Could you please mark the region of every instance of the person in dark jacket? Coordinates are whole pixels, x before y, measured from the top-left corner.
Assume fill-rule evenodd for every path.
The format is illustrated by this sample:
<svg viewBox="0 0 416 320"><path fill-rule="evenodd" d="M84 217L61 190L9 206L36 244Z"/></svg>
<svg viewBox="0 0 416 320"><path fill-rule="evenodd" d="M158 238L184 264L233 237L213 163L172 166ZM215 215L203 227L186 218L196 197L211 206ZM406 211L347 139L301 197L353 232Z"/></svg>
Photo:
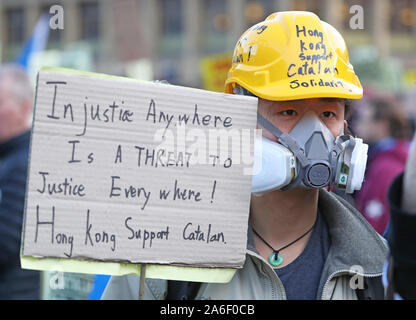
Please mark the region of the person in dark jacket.
<svg viewBox="0 0 416 320"><path fill-rule="evenodd" d="M412 143L408 159L406 165L406 170L395 178L389 189L388 197L390 208L390 222L385 234L389 244L391 255L389 262L386 266L386 270L385 285L388 285L389 298L416 299L416 249L415 251L416 238L416 137L415 133Z"/></svg>
<svg viewBox="0 0 416 320"><path fill-rule="evenodd" d="M30 82L24 70L14 65L2 65L0 69L0 299L40 299L40 274L36 271L20 269L20 257L21 231L24 212L25 193L28 165L28 158L30 139L30 117L32 110L33 93Z"/></svg>

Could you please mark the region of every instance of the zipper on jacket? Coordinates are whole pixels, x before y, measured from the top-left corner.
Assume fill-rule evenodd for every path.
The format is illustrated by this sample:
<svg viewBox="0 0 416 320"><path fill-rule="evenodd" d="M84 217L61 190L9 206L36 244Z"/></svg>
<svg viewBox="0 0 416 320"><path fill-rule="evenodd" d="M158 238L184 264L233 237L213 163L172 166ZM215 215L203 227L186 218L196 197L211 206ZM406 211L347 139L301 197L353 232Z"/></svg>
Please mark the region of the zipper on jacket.
<svg viewBox="0 0 416 320"><path fill-rule="evenodd" d="M326 296L326 292L328 283L334 278L337 276L338 277L342 275L351 275L351 271L349 270L340 270L333 272L328 278L325 283L322 290L321 300L323 300L324 296ZM382 273L372 274L365 274L355 273L352 275L359 275L366 278L373 278L382 276Z"/></svg>
<svg viewBox="0 0 416 320"><path fill-rule="evenodd" d="M283 299L287 299L285 290L283 284L277 275L275 271L267 262L263 257L253 251L247 250L247 253L252 256L260 260L261 264L262 262L261 268L265 269L260 271L264 271L268 273L268 276L273 278L272 280L276 283L280 290L283 294ZM272 297L275 301L277 299L277 295L275 285L274 287L273 282L271 282L271 285Z"/></svg>

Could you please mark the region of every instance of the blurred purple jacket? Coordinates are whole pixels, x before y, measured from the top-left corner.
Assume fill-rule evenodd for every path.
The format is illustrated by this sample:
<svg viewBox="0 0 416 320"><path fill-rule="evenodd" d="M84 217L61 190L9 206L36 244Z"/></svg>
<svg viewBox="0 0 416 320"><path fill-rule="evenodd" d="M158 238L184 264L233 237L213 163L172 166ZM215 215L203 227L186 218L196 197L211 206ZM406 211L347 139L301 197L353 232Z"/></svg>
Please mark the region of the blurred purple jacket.
<svg viewBox="0 0 416 320"><path fill-rule="evenodd" d="M375 146L369 156L369 161L365 178L361 189L356 196L356 207L379 234L383 234L389 220L389 207L387 197L388 188L396 176L404 171L409 151L409 141L405 140L395 140L390 138L381 141Z"/></svg>

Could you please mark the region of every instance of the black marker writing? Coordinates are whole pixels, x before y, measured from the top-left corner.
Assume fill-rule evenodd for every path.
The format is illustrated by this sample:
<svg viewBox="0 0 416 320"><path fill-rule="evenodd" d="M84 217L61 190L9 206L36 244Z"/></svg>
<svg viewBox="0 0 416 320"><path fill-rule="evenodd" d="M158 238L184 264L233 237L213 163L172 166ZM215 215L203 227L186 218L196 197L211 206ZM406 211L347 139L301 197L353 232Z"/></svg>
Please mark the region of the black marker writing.
<svg viewBox="0 0 416 320"><path fill-rule="evenodd" d="M38 239L38 236L39 226L42 225L50 226L51 236L51 244L54 244L54 241L56 241L56 244L68 244L70 245L69 252L69 253L64 252L64 255L68 257L69 258L72 256L74 240L74 236L73 235L69 235L65 233L57 233L55 236L55 206L52 206L52 220L40 221L39 216L39 205L37 205L36 208L36 223L35 238L34 242L36 243Z"/></svg>
<svg viewBox="0 0 416 320"><path fill-rule="evenodd" d="M42 188L36 190L41 194L47 193L48 195L60 194L64 196L74 196L85 197L85 186L82 184L74 184L71 177L63 179L63 182L58 183L54 182L50 183L47 179L49 172L40 172L39 173L42 177Z"/></svg>
<svg viewBox="0 0 416 320"><path fill-rule="evenodd" d="M61 119L55 115L55 107L58 84L66 85L67 83L68 82L60 81L47 81L46 84L53 84L54 86L54 92L53 97L51 114L48 114L47 117L56 120Z"/></svg>
<svg viewBox="0 0 416 320"><path fill-rule="evenodd" d="M224 117L217 115L205 114L201 114L198 110L198 106L196 103L194 106L194 112L191 114L186 114L186 113L177 115L177 124L179 125L183 124L187 125L187 124L207 126L220 127L228 128L232 126L232 118L229 116ZM155 124L156 123L165 123L165 131L174 123L175 115L170 114L163 111L157 111L156 102L151 98L146 116L146 121L150 121Z"/></svg>
<svg viewBox="0 0 416 320"><path fill-rule="evenodd" d="M68 163L76 163L81 162L81 160L77 160L74 158L75 154L75 145L81 141L77 140L71 140L73 141L68 141L68 143L72 144L72 156L70 160L69 159Z"/></svg>
<svg viewBox="0 0 416 320"><path fill-rule="evenodd" d="M190 223L187 223L183 230L183 235L182 235L184 240L190 240L206 242L208 244L212 242L221 242L226 244L225 237L223 233L223 232L212 233L212 225L208 223L208 227L206 231L202 231L200 226L199 223L197 228L193 227L193 223L189 222Z"/></svg>
<svg viewBox="0 0 416 320"><path fill-rule="evenodd" d="M86 225L85 241L84 244L87 245L94 246L94 244L106 244L111 243L111 245L110 249L114 252L116 248L116 238L115 234L110 234L104 230L100 232L95 232L95 234L92 230L93 226L91 222L90 221L90 211L89 209L87 210Z"/></svg>
<svg viewBox="0 0 416 320"><path fill-rule="evenodd" d="M144 210L148 202L151 195L151 191L147 191L144 187L138 187L130 185L127 186L122 188L116 186L117 180L121 180L120 176L111 176L111 183L110 198L115 197L123 197L127 199L132 198L143 199L144 197L144 202L141 207L142 210Z"/></svg>
<svg viewBox="0 0 416 320"><path fill-rule="evenodd" d="M154 231L146 229L135 229L131 224L132 217L129 217L125 219L125 226L127 230L129 230L130 234L128 237L129 240L138 239L142 240L142 248L145 249L147 244L150 249L152 246L152 244L155 239L158 240L168 240L169 234L169 226L167 226L158 231Z"/></svg>

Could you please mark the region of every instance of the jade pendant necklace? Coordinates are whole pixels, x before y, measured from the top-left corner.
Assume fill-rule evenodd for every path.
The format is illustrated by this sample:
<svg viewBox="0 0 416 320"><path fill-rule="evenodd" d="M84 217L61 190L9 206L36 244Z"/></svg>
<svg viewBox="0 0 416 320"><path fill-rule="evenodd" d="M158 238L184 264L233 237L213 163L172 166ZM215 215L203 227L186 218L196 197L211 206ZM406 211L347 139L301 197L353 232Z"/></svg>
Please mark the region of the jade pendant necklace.
<svg viewBox="0 0 416 320"><path fill-rule="evenodd" d="M277 267L281 265L283 262L283 258L279 252L284 249L288 247L301 239L309 233L314 227L316 223L316 219L315 222L313 226L307 231L302 235L293 241L283 247L276 250L256 232L253 227L253 232L271 249L274 251L269 255L268 260L268 261L273 267Z"/></svg>

